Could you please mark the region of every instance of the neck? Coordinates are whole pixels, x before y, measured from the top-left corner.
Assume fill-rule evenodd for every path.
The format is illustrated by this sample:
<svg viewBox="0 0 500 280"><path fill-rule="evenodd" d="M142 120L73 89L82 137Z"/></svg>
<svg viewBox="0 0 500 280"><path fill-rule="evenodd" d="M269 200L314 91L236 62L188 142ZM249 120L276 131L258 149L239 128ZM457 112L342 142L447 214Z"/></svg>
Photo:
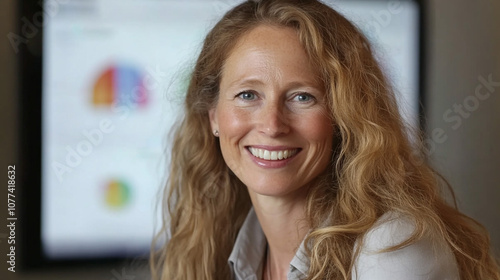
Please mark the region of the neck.
<svg viewBox="0 0 500 280"><path fill-rule="evenodd" d="M309 230L309 226L305 220L305 210L306 194L303 190L302 192L286 197L280 197L264 196L250 192L250 196L257 216L267 240L269 253L268 254L269 261L266 261L265 271L270 270L272 273L272 279L286 279L290 263L295 255L298 248Z"/></svg>

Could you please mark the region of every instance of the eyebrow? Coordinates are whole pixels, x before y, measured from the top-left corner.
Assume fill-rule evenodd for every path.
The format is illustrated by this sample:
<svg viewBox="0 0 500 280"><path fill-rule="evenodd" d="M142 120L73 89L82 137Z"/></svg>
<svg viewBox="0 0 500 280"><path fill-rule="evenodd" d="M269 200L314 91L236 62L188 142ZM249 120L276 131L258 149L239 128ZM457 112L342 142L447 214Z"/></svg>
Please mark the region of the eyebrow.
<svg viewBox="0 0 500 280"><path fill-rule="evenodd" d="M235 86L244 86L242 87L248 86L263 85L266 83L261 80L262 79L254 78L250 78L246 79L238 79L229 84L228 85L229 89ZM286 88L293 88L302 87L313 88L318 90L322 90L322 87L315 81L293 81L286 84L285 85Z"/></svg>
<svg viewBox="0 0 500 280"><path fill-rule="evenodd" d="M229 84L228 83L228 87L239 86L248 86L259 85L263 85L264 83L261 79L255 78L245 78L241 79L236 79Z"/></svg>

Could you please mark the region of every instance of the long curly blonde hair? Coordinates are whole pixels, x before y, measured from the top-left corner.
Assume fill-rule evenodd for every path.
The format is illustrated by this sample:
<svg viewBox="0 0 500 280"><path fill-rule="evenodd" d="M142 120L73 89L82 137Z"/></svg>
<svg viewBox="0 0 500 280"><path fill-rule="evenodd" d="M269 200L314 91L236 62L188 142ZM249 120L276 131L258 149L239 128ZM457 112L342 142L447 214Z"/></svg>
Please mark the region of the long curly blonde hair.
<svg viewBox="0 0 500 280"><path fill-rule="evenodd" d="M311 61L317 66L329 96L329 108L338 134L337 144L327 178L319 181L308 193L306 212L311 231L305 242L310 259L309 279L349 279L364 235L385 212L392 211L412 217L415 222L415 231L407 241L386 250L391 251L416 242L425 235L431 234L449 245L455 256L462 279L500 279L497 262L491 254L488 234L482 226L446 203L440 193L440 187L448 184L425 163L425 152L410 143L408 133L399 114L393 92L374 57L369 43L360 31L340 14L319 1L292 0L247 1L230 10L208 34L195 66L186 95L184 118L175 132L171 157L170 176L163 195L164 220L158 237L169 237L163 248L151 250L151 267L154 279L231 279L228 259L238 232L251 206L247 189L228 168L222 157L218 141L213 135L210 126L208 112L217 102L221 72L225 60L238 39L258 25L265 24L294 28Z"/></svg>

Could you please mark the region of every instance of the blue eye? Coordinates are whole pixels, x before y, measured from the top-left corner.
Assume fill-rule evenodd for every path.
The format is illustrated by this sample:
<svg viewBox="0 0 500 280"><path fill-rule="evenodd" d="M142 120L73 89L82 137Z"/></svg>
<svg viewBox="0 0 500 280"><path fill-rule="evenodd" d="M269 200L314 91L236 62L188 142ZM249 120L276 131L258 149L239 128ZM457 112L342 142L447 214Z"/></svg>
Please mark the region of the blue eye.
<svg viewBox="0 0 500 280"><path fill-rule="evenodd" d="M293 98L297 101L302 102L309 102L315 99L314 98L312 95L311 95L307 93L299 93Z"/></svg>
<svg viewBox="0 0 500 280"><path fill-rule="evenodd" d="M248 91L244 91L240 93L236 96L238 97L245 100L253 100L257 98L256 96L257 95L253 93Z"/></svg>

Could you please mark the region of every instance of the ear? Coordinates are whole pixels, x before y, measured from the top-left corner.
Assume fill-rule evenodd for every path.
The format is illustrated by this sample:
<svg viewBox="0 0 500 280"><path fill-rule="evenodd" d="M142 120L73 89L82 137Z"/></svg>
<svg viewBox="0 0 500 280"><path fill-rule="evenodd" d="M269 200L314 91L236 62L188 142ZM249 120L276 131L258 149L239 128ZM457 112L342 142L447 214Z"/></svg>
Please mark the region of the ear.
<svg viewBox="0 0 500 280"><path fill-rule="evenodd" d="M219 130L217 114L216 109L216 107L214 106L208 111L209 115L210 122L212 131Z"/></svg>

